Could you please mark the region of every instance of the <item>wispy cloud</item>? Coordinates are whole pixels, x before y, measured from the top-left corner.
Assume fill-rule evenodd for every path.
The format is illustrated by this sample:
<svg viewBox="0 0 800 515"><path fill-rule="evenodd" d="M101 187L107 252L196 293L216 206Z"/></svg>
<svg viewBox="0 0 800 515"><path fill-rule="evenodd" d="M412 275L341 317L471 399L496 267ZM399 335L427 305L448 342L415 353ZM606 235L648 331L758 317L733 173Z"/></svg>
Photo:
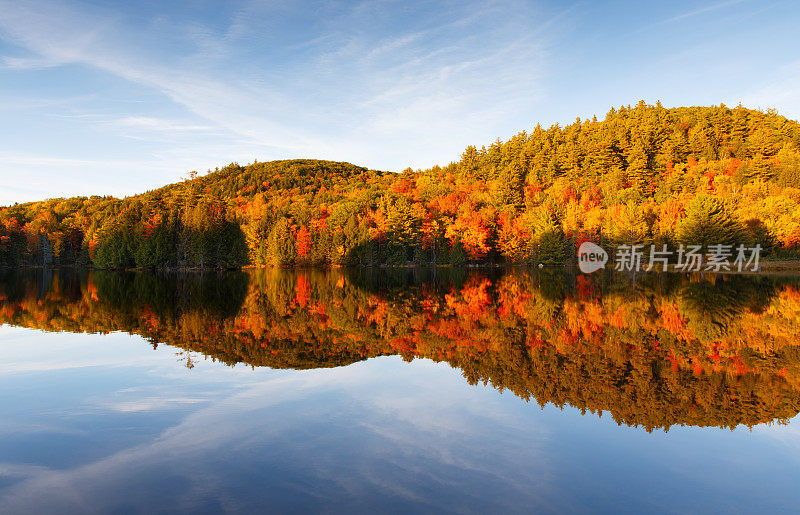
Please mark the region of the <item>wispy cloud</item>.
<svg viewBox="0 0 800 515"><path fill-rule="evenodd" d="M379 168L401 169L409 164L428 165L442 160L443 154L454 159L466 144L499 137L510 109L522 110L541 97L541 79L547 60L541 35L530 35L552 19L518 2L458 5L467 16L453 19L451 9L437 9L401 24L392 18L403 16L406 9L420 11L427 5L386 3L379 10L367 2L348 7L323 6L325 16L309 18L303 10L291 11L285 6L243 4L221 28L161 20L147 27L131 27L121 15L98 9L93 10L49 2L1 2L0 30L4 37L40 57L44 62L75 63L99 69L158 91L207 123L171 125L138 116L122 117L132 126L159 131L220 129L239 139L240 148L258 149L277 154L351 160ZM162 49L159 42L176 38L192 42L186 49ZM287 42L271 48L269 38L286 35ZM297 35L288 35L281 25L295 22ZM253 60L231 62L230 55L251 55ZM414 149L413 159L407 149L398 150L398 138ZM259 34L264 47L253 47L252 35Z"/></svg>
<svg viewBox="0 0 800 515"><path fill-rule="evenodd" d="M730 0L727 1L692 10L672 17L665 20L665 23L672 23L696 16L719 10L733 5L741 3L746 0Z"/></svg>
<svg viewBox="0 0 800 515"><path fill-rule="evenodd" d="M116 160L94 159L79 159L53 156L49 155L36 155L20 153L0 152L0 159L3 163L23 165L45 165L68 166L92 166L119 167L138 166L142 165L141 161Z"/></svg>
<svg viewBox="0 0 800 515"><path fill-rule="evenodd" d="M147 397L128 401L120 402L111 405L110 408L116 411L128 413L149 411L173 409L182 405L190 405L205 402L205 399L197 398Z"/></svg>
<svg viewBox="0 0 800 515"><path fill-rule="evenodd" d="M55 67L64 64L63 61L55 60L44 58L35 58L13 57L3 56L5 57L0 57L0 69L15 70L38 70Z"/></svg>
<svg viewBox="0 0 800 515"><path fill-rule="evenodd" d="M216 130L213 126L205 125L195 125L182 123L177 121L150 117L133 116L131 117L126 117L113 121L117 126L141 129L150 131L189 132L203 132Z"/></svg>
<svg viewBox="0 0 800 515"><path fill-rule="evenodd" d="M763 109L777 109L779 113L795 120L800 119L800 79L800 60L780 68L769 76L765 77L761 84L749 92L743 95L739 100L746 105Z"/></svg>

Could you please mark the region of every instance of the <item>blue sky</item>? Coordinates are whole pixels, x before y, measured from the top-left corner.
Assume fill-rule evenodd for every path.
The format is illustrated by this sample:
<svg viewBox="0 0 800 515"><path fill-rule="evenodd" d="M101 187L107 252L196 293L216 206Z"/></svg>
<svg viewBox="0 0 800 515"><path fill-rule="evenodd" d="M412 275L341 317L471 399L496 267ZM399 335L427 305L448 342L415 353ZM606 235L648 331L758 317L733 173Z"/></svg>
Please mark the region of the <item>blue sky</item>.
<svg viewBox="0 0 800 515"><path fill-rule="evenodd" d="M612 106L661 100L665 106L725 104L774 109L791 119L800 119L800 4L794 1L648 2L386 2L233 2L77 2L0 0L0 204L83 194L133 194L181 179L191 170L203 171L232 162L307 157L342 160L378 169L399 171L407 167L422 168L457 160L464 147L505 139L536 124L569 123L579 117L601 116Z"/></svg>

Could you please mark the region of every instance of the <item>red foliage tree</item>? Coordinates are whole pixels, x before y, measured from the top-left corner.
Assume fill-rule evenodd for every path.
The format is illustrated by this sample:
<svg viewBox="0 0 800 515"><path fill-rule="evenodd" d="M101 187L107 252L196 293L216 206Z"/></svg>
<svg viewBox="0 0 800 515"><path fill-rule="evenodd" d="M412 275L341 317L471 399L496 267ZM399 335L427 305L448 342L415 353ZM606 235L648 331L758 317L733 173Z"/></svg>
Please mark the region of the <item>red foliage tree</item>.
<svg viewBox="0 0 800 515"><path fill-rule="evenodd" d="M310 234L306 226L304 224L298 231L296 237L296 246L297 252L299 257L303 258L307 257L310 251L312 242Z"/></svg>

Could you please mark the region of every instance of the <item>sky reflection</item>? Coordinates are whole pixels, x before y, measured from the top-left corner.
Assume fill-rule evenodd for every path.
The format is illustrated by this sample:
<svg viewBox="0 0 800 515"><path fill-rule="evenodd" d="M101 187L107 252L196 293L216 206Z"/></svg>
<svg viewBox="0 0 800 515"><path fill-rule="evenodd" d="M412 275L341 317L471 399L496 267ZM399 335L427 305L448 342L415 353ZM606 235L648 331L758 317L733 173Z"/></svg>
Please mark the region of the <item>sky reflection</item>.
<svg viewBox="0 0 800 515"><path fill-rule="evenodd" d="M224 366L198 357L194 370L185 368L173 347L154 350L139 337L122 334L96 335L39 332L5 327L0 329L0 361L7 364L0 372L0 404L5 415L0 426L0 509L5 512L214 511L350 511L354 510L475 512L480 511L678 511L791 509L800 498L795 487L798 476L797 423L733 430L674 427L668 432L649 432L616 424L609 416L581 415L577 409L539 406L484 386L469 386L456 368L419 359L407 364L397 356L372 359L345 367L300 371Z"/></svg>

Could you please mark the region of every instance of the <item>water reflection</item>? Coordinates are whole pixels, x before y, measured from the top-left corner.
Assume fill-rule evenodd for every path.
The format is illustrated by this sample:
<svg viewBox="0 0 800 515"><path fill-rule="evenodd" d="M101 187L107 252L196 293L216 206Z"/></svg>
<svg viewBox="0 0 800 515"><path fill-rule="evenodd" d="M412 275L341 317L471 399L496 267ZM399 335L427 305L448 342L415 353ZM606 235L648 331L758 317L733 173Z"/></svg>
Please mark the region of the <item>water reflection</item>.
<svg viewBox="0 0 800 515"><path fill-rule="evenodd" d="M376 356L398 355L407 360L426 358L458 368L470 384L485 383L541 405L572 406L589 413L609 413L617 423L653 430L677 425L733 427L771 421L784 422L800 412L800 287L797 280L764 277L651 275L635 278L613 275L577 276L561 271L523 271L405 270L387 271L266 270L212 274L159 275L143 273L87 272L4 272L0 277L0 323L43 330L100 333L122 331L143 336L155 346L166 344L187 352L186 365L192 367L191 351L229 365L241 364L278 369L309 369L344 366Z"/></svg>

